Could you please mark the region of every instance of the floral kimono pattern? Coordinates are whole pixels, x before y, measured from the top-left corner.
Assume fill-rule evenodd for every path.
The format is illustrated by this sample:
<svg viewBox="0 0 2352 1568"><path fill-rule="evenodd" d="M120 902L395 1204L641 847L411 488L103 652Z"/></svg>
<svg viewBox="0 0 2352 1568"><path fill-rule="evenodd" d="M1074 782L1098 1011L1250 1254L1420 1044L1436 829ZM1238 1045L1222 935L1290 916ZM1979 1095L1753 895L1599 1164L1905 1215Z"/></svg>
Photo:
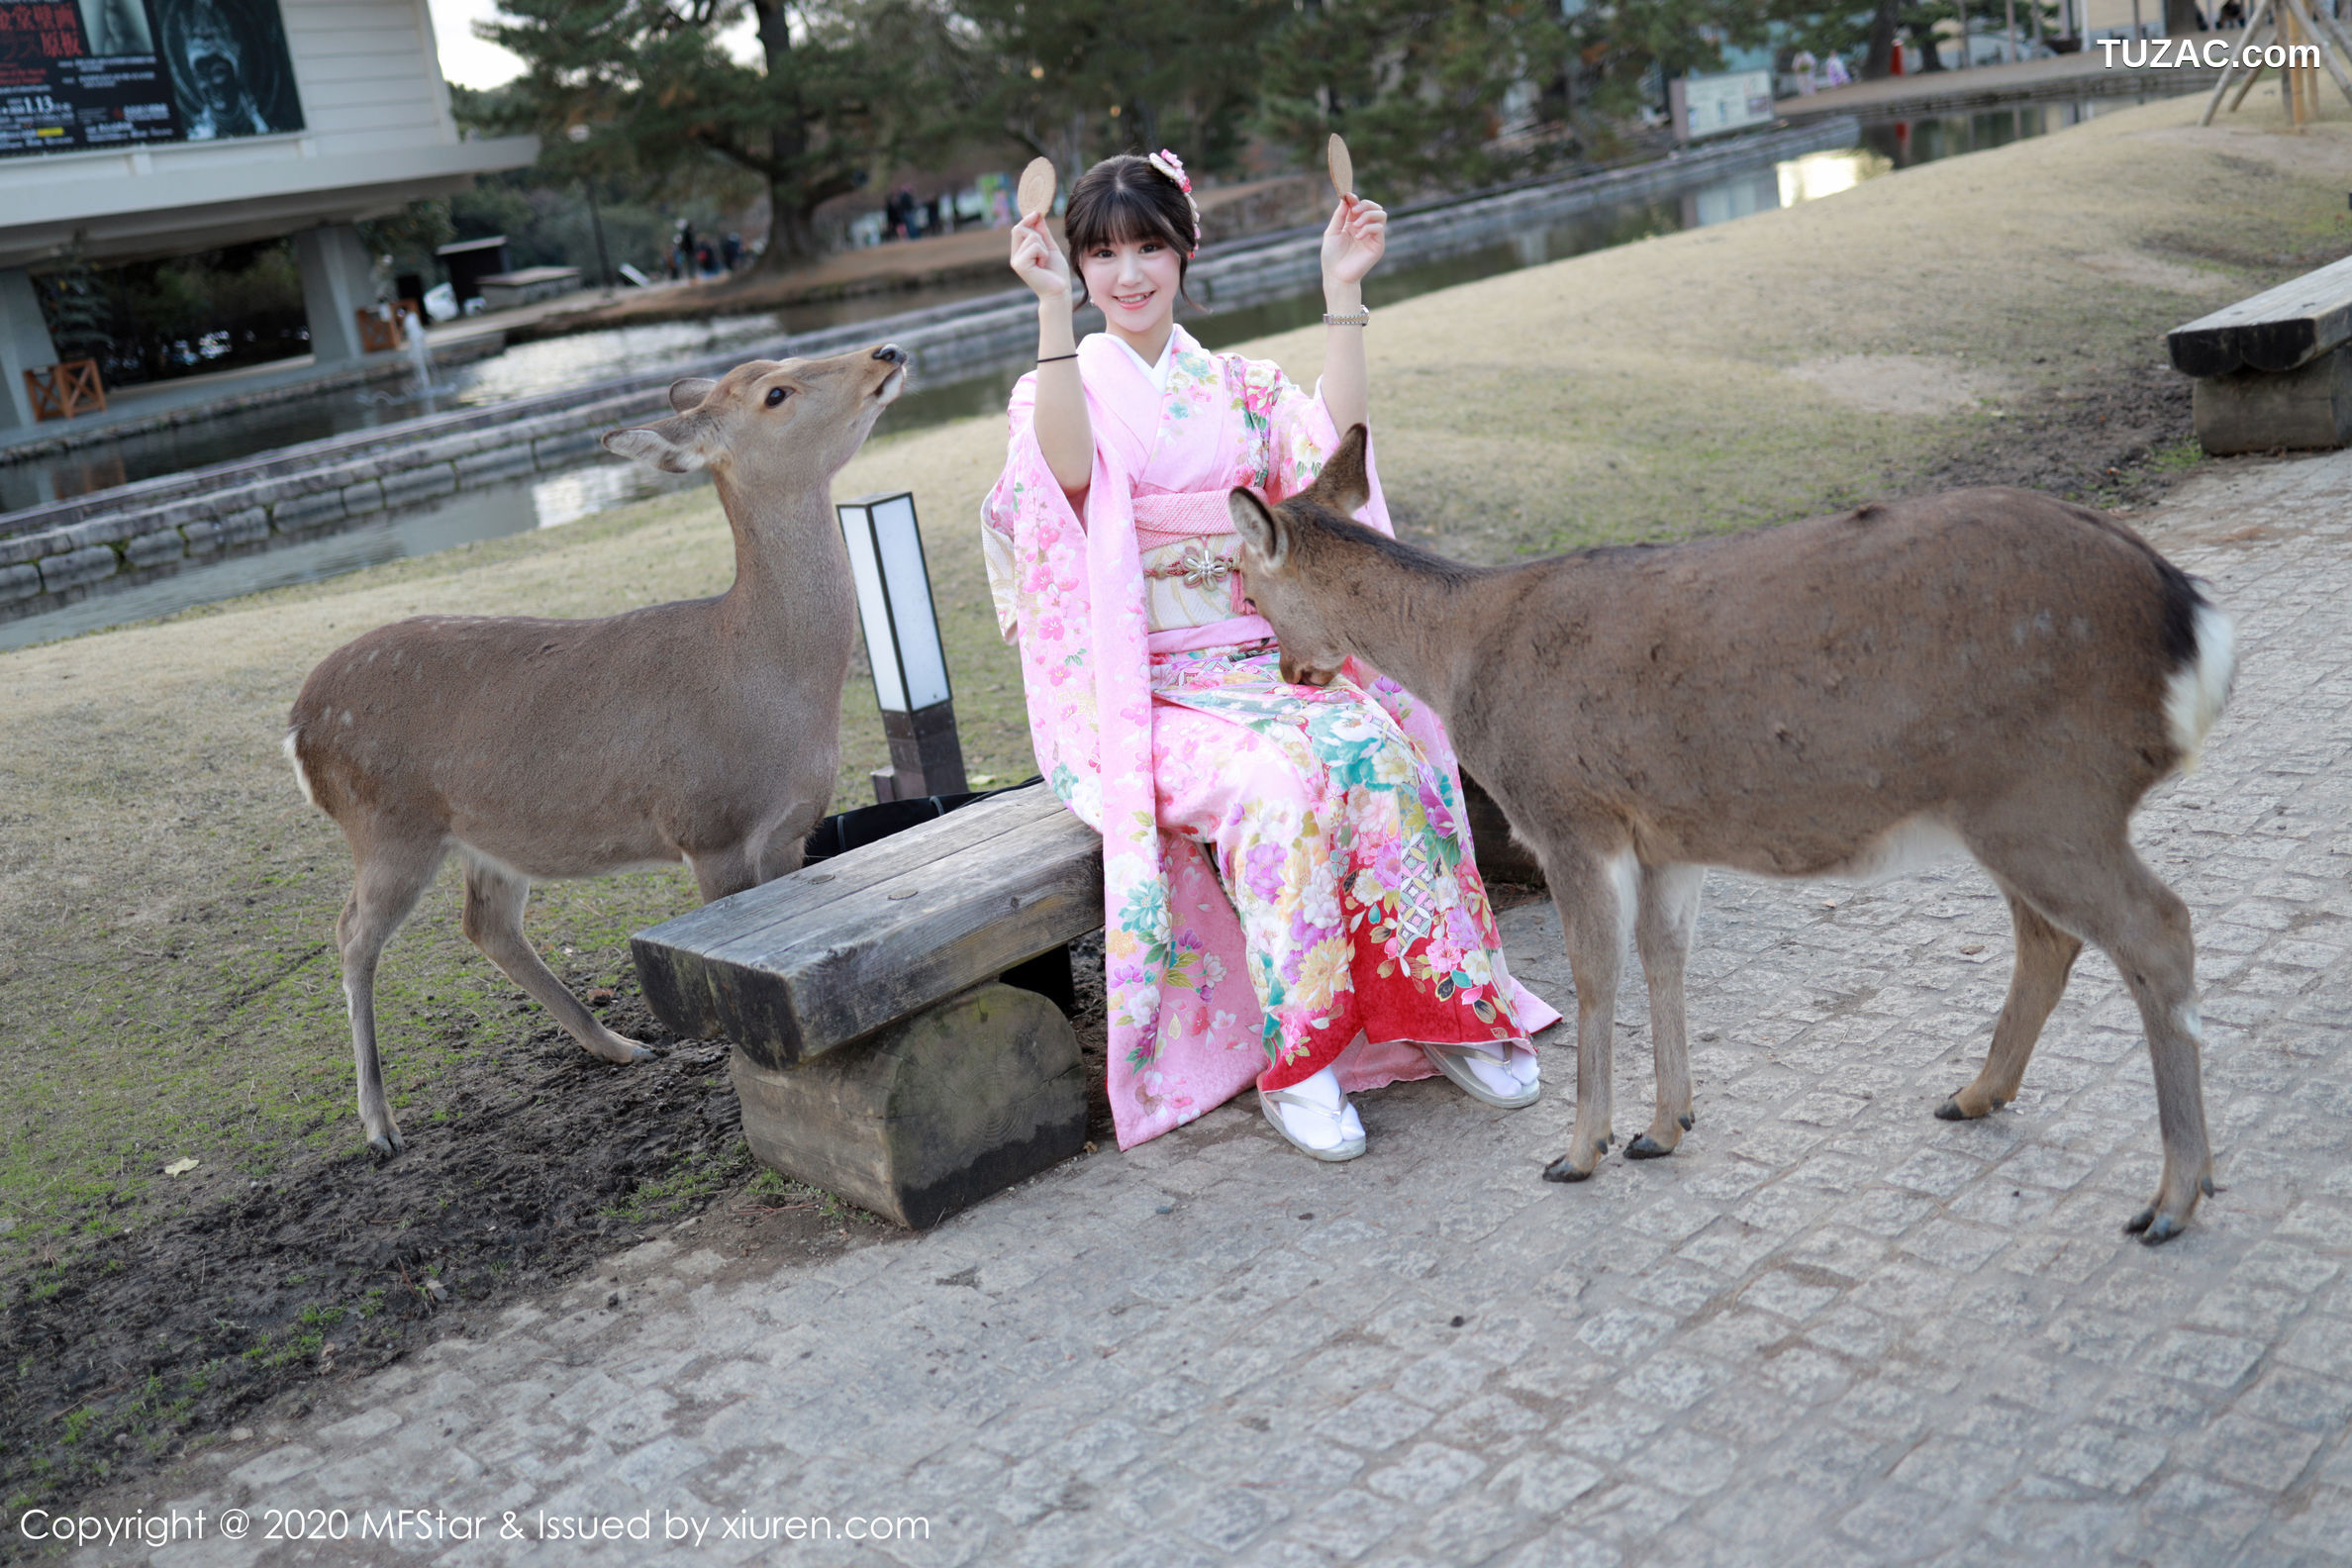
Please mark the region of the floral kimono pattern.
<svg viewBox="0 0 2352 1568"><path fill-rule="evenodd" d="M1082 521L1044 462L1033 433L1033 374L1015 388L1008 466L983 506L984 539L1002 629L1021 650L1033 746L1043 773L1070 809L1104 833L1111 1099L1121 1146L1129 1147L1207 1112L1252 1082L1282 1088L1333 1063L1349 1091L1429 1073L1417 1043L1523 1039L1559 1016L1511 978L1475 864L1451 750L1440 725L1396 684L1354 663L1326 689L1282 684L1269 626L1253 614L1175 632L1150 632L1133 510L1137 497L1195 496L1246 484L1275 502L1310 484L1338 439L1326 411L1270 363L1205 351L1177 327L1165 391L1107 334L1087 339L1078 357L1097 448ZM1376 477L1363 521L1389 531Z"/></svg>

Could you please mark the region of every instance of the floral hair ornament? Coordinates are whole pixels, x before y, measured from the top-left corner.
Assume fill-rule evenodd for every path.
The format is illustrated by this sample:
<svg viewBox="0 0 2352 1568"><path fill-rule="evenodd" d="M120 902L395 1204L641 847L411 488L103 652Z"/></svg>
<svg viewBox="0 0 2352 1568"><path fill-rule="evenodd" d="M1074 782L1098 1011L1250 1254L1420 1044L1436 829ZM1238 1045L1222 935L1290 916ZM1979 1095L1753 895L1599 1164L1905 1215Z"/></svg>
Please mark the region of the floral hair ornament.
<svg viewBox="0 0 2352 1568"><path fill-rule="evenodd" d="M1187 259L1196 258L1201 238L1200 210L1192 195L1192 184L1179 157L1172 150L1164 149L1148 155L1146 161L1156 170L1174 182L1186 196L1193 221L1193 245Z"/></svg>

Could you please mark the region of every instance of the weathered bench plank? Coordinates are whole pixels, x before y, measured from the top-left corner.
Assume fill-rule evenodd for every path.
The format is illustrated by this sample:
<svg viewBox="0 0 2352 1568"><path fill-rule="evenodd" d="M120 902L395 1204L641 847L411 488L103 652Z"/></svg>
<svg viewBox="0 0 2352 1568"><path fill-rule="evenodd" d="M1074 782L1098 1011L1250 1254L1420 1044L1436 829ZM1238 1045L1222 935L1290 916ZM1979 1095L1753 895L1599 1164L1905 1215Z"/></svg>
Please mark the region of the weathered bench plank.
<svg viewBox="0 0 2352 1568"><path fill-rule="evenodd" d="M2175 368L2194 377L2215 377L2246 369L2277 373L2292 370L2352 340L2352 258L2346 258L2177 328L2168 335L2167 343Z"/></svg>
<svg viewBox="0 0 2352 1568"><path fill-rule="evenodd" d="M728 1037L758 1067L782 1070L854 1041L1101 926L1103 891L1100 838L1041 785L969 806L879 842L639 931L631 944L648 1004L665 1025L683 1034Z"/></svg>

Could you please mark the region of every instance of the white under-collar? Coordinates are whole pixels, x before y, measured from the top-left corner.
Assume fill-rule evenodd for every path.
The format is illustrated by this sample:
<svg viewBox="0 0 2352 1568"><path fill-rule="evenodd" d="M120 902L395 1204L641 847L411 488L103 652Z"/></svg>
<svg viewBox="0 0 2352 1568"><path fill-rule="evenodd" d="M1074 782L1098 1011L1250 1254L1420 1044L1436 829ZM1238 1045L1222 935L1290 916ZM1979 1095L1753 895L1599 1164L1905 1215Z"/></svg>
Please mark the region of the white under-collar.
<svg viewBox="0 0 2352 1568"><path fill-rule="evenodd" d="M1177 348L1178 329L1172 325L1156 364L1144 361L1141 355L1122 338L1108 332L1103 335L1111 340L1152 382L1157 392L1164 394Z"/></svg>

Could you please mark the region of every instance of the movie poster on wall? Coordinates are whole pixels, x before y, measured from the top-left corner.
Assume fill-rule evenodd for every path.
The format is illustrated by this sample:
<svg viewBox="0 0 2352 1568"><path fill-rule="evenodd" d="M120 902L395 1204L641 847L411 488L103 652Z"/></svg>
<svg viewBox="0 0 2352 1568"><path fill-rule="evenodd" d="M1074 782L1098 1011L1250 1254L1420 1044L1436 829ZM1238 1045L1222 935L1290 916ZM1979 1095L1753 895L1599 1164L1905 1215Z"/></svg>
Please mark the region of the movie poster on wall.
<svg viewBox="0 0 2352 1568"><path fill-rule="evenodd" d="M298 132L304 124L277 0L73 0L69 3L13 4L0 0L0 155L116 147L146 143L204 141Z"/></svg>

